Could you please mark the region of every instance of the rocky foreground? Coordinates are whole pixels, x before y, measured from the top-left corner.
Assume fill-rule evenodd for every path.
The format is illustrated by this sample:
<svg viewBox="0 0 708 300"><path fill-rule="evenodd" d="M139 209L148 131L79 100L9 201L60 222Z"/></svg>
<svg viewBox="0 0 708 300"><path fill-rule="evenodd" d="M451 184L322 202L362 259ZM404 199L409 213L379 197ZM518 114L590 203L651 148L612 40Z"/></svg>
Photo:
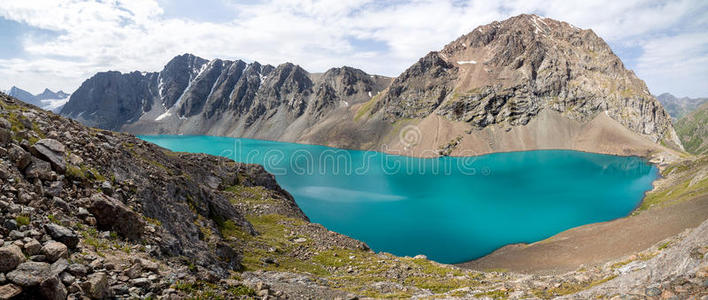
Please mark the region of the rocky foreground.
<svg viewBox="0 0 708 300"><path fill-rule="evenodd" d="M169 299L196 298L251 298L274 299L387 297L464 298L496 298L609 297L625 295L638 298L705 297L708 293L708 222L631 256L599 266L587 266L566 274L542 276L512 273L501 270L474 271L435 263L422 256L412 258L372 252L365 244L311 223L291 198L261 166L241 164L209 155L174 153L125 134L93 129L0 94L0 299L156 298Z"/></svg>

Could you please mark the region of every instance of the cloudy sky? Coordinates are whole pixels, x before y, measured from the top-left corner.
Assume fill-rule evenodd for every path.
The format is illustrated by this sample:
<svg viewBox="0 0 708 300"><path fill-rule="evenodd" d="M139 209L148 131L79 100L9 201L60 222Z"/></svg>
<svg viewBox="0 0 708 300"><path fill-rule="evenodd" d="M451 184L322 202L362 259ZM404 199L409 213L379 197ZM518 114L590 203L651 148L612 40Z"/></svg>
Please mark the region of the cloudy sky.
<svg viewBox="0 0 708 300"><path fill-rule="evenodd" d="M300 65L312 72L320 72L334 66L350 65L372 73L395 76L429 51L441 49L445 44L481 25L523 13L531 13L566 21L579 27L592 29L609 43L617 55L647 83L652 93L670 92L680 96L708 96L708 0L657 1L631 0L522 0L500 1L472 0L415 0L411 1L333 0L328 1L308 0L108 0L90 1L68 0L1 0L0 10L0 90L16 85L36 94L46 87L71 92L95 72L108 70L129 71L159 71L170 58L188 52L206 58L240 59L275 64L289 61Z"/></svg>

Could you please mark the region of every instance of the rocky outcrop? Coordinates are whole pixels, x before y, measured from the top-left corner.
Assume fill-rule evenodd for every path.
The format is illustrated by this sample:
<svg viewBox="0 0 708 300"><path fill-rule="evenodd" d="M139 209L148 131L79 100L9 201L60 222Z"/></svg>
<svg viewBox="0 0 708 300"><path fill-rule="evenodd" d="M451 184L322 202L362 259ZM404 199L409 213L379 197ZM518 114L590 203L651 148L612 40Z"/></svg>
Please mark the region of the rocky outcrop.
<svg viewBox="0 0 708 300"><path fill-rule="evenodd" d="M306 219L290 195L278 186L274 178L259 166L245 165L213 156L190 154L175 154L127 135L86 128L76 122L27 106L0 93L0 129L7 129L10 137L0 149L0 297L11 297L63 299L70 295L101 299L109 297L144 297L152 289L164 289L171 284L166 277L161 283L157 276L166 262L171 261L180 266L213 281L228 277L231 271L242 269L242 244L227 240L220 232L224 226L248 236L258 233L231 202L227 187L244 185L263 188L279 199L293 215ZM135 252L138 258L124 273L131 275L122 280L123 269L104 263L102 257L114 256L121 252ZM163 260L162 265L151 261L147 257Z"/></svg>

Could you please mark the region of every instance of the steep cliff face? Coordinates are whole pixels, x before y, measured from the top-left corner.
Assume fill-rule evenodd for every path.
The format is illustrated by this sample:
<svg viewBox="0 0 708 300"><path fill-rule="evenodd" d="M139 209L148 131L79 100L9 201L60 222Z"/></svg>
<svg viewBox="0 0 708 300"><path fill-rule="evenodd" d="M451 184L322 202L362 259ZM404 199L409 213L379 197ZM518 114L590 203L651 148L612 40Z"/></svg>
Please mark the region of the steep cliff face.
<svg viewBox="0 0 708 300"><path fill-rule="evenodd" d="M599 113L605 113L611 118L636 133L648 137L654 142L664 141L679 145L667 114L658 101L650 95L645 84L627 69L606 43L590 30L583 30L566 23L533 15L522 15L500 22L495 22L478 28L447 45L439 52L430 53L396 79L378 107L384 109L384 117L393 121L404 118L422 118L434 113L450 120L467 122L474 130L497 124L504 126L524 126L544 109L557 112L570 119L584 121L592 119Z"/></svg>
<svg viewBox="0 0 708 300"><path fill-rule="evenodd" d="M139 72L124 74L114 71L110 71L97 74L83 83L80 88L76 90L62 110L65 115L78 120L87 125L112 130L118 130L124 124L138 119L144 111L148 111L153 107L156 85L153 79L157 78L157 73L148 73L144 75Z"/></svg>

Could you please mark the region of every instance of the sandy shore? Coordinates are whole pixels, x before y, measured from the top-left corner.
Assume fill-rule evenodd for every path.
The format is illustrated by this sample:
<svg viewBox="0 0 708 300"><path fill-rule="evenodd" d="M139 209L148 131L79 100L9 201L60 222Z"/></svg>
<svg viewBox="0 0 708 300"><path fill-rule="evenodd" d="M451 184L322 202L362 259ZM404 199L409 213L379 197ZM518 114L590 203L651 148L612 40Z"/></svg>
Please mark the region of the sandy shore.
<svg viewBox="0 0 708 300"><path fill-rule="evenodd" d="M570 229L545 240L530 244L507 245L480 259L460 264L458 266L477 270L502 269L517 272L543 274L567 272L578 268L582 265L589 266L596 265L641 251L688 228L696 227L708 218L708 195L703 195L662 208L650 209L636 216L627 217L607 222L590 224Z"/></svg>

